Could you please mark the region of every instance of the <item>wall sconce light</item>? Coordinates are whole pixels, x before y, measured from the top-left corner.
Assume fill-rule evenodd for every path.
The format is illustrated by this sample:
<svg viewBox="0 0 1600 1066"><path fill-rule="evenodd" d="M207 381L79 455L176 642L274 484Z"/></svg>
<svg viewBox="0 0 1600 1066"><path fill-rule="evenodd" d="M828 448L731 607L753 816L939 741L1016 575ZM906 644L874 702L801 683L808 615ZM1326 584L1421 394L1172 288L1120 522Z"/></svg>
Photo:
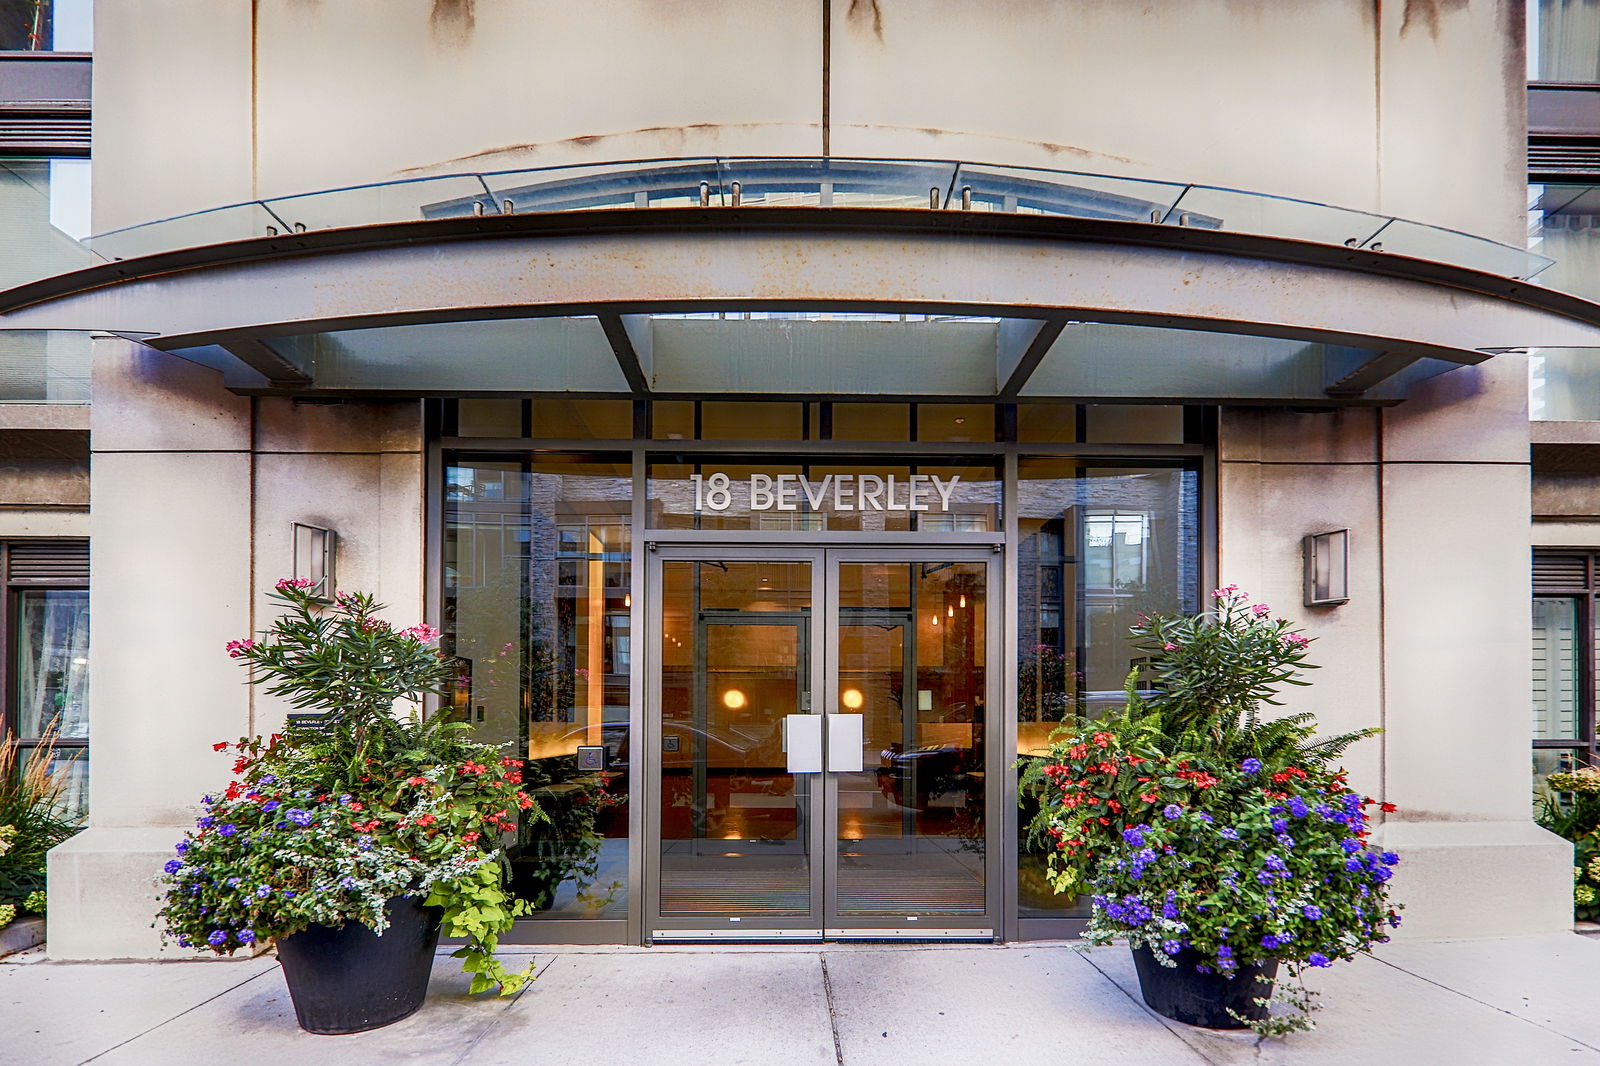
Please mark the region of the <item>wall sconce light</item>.
<svg viewBox="0 0 1600 1066"><path fill-rule="evenodd" d="M1309 607L1341 605L1349 601L1348 563L1350 530L1343 529L1305 536L1303 543L1304 571L1304 605Z"/></svg>
<svg viewBox="0 0 1600 1066"><path fill-rule="evenodd" d="M317 598L327 600L332 597L335 587L335 565L338 534L330 529L297 522L292 525L293 575L296 579L308 579L314 583L310 590Z"/></svg>

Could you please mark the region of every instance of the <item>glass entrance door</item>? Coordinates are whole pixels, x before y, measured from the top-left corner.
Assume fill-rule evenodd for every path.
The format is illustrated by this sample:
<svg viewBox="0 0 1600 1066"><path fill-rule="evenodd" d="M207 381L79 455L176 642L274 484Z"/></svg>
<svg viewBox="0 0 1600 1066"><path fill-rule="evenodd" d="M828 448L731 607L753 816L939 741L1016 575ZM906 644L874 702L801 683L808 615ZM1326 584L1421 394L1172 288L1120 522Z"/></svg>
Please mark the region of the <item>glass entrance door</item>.
<svg viewBox="0 0 1600 1066"><path fill-rule="evenodd" d="M989 866L992 812L988 784L999 779L989 728L992 552L963 549L721 551L661 548L652 570L652 678L648 778L656 809L650 815L648 928L654 938L991 937L998 896Z"/></svg>

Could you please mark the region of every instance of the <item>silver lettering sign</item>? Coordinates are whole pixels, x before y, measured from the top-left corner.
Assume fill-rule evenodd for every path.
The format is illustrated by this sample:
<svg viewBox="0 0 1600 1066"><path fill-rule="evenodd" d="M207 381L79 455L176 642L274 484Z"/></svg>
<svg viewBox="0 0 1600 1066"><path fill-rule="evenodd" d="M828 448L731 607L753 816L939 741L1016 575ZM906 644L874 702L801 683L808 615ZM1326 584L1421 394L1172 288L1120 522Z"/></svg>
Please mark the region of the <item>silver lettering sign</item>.
<svg viewBox="0 0 1600 1066"><path fill-rule="evenodd" d="M961 480L958 474L945 479L935 475L914 474L907 476L863 474L829 474L814 482L795 474L752 474L746 481L735 482L725 474L717 473L707 476L691 475L695 511L725 511L734 506L738 494L750 511L864 511L905 512L922 511L949 512L956 489Z"/></svg>

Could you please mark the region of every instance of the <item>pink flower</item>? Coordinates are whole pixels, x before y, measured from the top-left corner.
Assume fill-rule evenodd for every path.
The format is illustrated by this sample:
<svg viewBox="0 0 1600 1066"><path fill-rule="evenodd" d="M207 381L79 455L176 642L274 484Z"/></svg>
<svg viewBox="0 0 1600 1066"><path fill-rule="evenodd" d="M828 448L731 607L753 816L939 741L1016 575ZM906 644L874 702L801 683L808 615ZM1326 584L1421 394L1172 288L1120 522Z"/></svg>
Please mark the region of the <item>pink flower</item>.
<svg viewBox="0 0 1600 1066"><path fill-rule="evenodd" d="M1304 648L1309 644L1309 639L1302 634L1298 633L1291 633L1286 635L1283 639L1284 644L1288 647L1294 650L1299 650Z"/></svg>
<svg viewBox="0 0 1600 1066"><path fill-rule="evenodd" d="M1163 649L1167 651L1171 651L1176 650L1178 646L1174 643L1168 642L1163 645Z"/></svg>
<svg viewBox="0 0 1600 1066"><path fill-rule="evenodd" d="M230 658L237 658L258 646L258 642L251 639L237 640L227 642L226 649Z"/></svg>
<svg viewBox="0 0 1600 1066"><path fill-rule="evenodd" d="M1270 609L1268 605L1264 604L1257 604L1252 606L1251 611L1258 618L1266 618L1270 613Z"/></svg>
<svg viewBox="0 0 1600 1066"><path fill-rule="evenodd" d="M409 637L421 643L425 644L438 639L441 631L425 623L421 623L399 631L399 636Z"/></svg>
<svg viewBox="0 0 1600 1066"><path fill-rule="evenodd" d="M290 589L296 589L303 590L312 588L316 583L307 578L281 578L276 584L275 588L280 591Z"/></svg>

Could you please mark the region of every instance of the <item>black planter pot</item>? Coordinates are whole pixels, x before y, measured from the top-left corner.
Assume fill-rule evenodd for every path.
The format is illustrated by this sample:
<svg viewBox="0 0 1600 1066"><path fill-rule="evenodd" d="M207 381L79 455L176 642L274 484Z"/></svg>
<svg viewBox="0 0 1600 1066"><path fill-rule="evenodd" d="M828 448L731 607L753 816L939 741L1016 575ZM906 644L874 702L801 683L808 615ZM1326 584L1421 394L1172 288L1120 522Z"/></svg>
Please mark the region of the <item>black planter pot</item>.
<svg viewBox="0 0 1600 1066"><path fill-rule="evenodd" d="M1147 1005L1163 1016L1194 1026L1217 1029L1242 1029L1247 1025L1228 1014L1230 1009L1251 1020L1261 1020L1268 1016L1267 1008L1253 1001L1257 998L1270 999L1278 966L1277 960L1239 968L1231 979L1219 973L1199 973L1195 967L1202 961L1194 949L1184 949L1171 958L1175 966L1163 966L1148 947L1133 947L1133 955L1143 997Z"/></svg>
<svg viewBox="0 0 1600 1066"><path fill-rule="evenodd" d="M389 1025L414 1013L422 1005L439 936L443 908L422 906L422 896L392 898L385 906L390 925L381 937L366 926L351 922L339 928L316 925L278 940L278 955L300 1027L310 1033L330 1035L354 1033Z"/></svg>

